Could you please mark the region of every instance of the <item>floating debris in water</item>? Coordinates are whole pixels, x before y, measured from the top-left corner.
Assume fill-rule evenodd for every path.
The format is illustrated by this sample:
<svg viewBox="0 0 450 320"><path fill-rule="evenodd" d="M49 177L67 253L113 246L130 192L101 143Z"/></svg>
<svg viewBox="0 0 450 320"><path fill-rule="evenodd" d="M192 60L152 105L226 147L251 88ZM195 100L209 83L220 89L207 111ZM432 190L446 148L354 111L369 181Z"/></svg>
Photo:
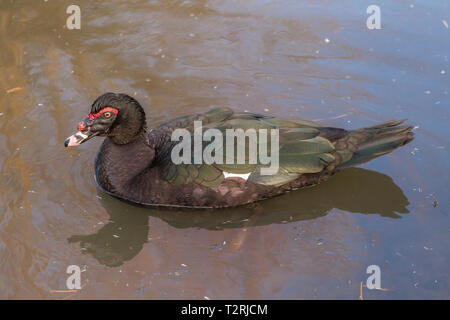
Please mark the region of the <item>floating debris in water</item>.
<svg viewBox="0 0 450 320"><path fill-rule="evenodd" d="M210 250L214 251L218 251L222 250L225 246L226 245L226 241L225 240L220 244L221 243L213 245L210 248Z"/></svg>
<svg viewBox="0 0 450 320"><path fill-rule="evenodd" d="M324 118L314 119L311 121L317 121L330 120L342 118L348 116L348 114L346 113L336 116L335 116L328 118Z"/></svg>
<svg viewBox="0 0 450 320"><path fill-rule="evenodd" d="M425 197L427 198L431 198L433 199L432 206L436 208L438 206L438 202L434 195L432 194L430 194Z"/></svg>
<svg viewBox="0 0 450 320"><path fill-rule="evenodd" d="M442 20L442 22L447 29L449 28L449 26L446 20Z"/></svg>
<svg viewBox="0 0 450 320"><path fill-rule="evenodd" d="M10 89L6 91L8 94L11 93L22 90L24 88L19 87L15 87L15 88Z"/></svg>
<svg viewBox="0 0 450 320"><path fill-rule="evenodd" d="M304 231L300 232L299 232L294 239L294 241L297 241L302 238L303 232Z"/></svg>
<svg viewBox="0 0 450 320"><path fill-rule="evenodd" d="M148 290L147 289L146 287L142 287L137 289L136 288L136 293L139 294L139 293L143 293Z"/></svg>

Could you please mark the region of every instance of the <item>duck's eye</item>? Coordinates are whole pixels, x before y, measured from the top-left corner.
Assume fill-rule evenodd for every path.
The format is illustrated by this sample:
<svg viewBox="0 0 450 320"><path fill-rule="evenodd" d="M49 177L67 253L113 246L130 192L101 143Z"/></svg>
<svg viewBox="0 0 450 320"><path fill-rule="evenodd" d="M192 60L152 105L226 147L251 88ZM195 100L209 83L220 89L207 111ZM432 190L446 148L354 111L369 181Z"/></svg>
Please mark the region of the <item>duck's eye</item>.
<svg viewBox="0 0 450 320"><path fill-rule="evenodd" d="M109 112L105 112L104 115L105 118L110 118L111 117L111 113Z"/></svg>

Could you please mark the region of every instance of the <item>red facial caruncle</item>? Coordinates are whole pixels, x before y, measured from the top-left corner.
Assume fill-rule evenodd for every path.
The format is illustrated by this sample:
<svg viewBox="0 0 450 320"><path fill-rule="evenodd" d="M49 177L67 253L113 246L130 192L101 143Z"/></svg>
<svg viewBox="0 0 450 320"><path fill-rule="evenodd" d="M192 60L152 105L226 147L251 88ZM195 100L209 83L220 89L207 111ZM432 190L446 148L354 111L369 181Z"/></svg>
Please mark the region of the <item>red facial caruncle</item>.
<svg viewBox="0 0 450 320"><path fill-rule="evenodd" d="M99 117L106 112L111 112L115 114L116 116L118 113L118 109L110 107L106 107L102 109L97 113L93 114L90 111L89 113L85 120L82 121L78 123L77 129L82 132L86 130L88 125L90 125L94 119Z"/></svg>
<svg viewBox="0 0 450 320"><path fill-rule="evenodd" d="M90 120L94 120L96 118L100 116L104 113L110 111L108 112L113 112L116 116L118 113L118 109L117 109L110 107L105 107L97 113L92 115L90 111L88 116Z"/></svg>

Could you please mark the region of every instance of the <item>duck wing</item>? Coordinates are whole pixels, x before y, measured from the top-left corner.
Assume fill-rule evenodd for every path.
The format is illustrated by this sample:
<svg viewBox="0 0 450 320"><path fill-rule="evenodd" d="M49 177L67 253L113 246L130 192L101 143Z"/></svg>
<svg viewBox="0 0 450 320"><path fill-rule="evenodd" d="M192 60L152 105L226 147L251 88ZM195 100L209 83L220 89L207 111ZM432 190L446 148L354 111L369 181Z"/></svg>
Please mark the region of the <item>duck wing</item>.
<svg viewBox="0 0 450 320"><path fill-rule="evenodd" d="M296 179L303 173L318 173L335 160L334 154L335 149L332 142L346 133L344 129L324 128L313 122L301 119L294 119L284 120L269 116L250 113L237 113L228 108L218 108L203 114L193 115L175 119L151 131L159 133L159 140L164 142L158 149L158 158L163 178L175 185L194 183L210 187L217 186L228 176L241 176L253 183L265 185L281 185ZM171 158L171 153L177 142L173 142L170 138L173 131L178 128L187 129L191 134L191 141L194 141L194 121L202 120L203 132L209 129L215 129L225 137L227 129L240 129L244 130L253 129L257 132L261 129L278 129L279 149L279 158L278 171L273 174L266 175L260 170L271 165L261 161L261 143L265 144L266 155L271 153L271 141L269 136L267 143L258 139L257 157L256 161L250 161L250 144L247 139L235 139L234 151L231 156L227 151L227 144L223 141L220 147L215 148L223 157L223 163L195 164L193 160L188 164L174 164ZM239 148L245 149L244 162L239 157ZM212 142L202 141L202 151Z"/></svg>

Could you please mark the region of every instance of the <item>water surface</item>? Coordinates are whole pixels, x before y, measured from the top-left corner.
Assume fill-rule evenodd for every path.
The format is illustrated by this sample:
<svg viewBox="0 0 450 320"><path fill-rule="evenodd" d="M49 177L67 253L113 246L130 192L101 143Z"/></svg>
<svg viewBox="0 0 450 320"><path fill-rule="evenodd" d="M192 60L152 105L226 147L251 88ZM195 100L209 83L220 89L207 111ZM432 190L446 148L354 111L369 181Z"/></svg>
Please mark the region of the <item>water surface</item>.
<svg viewBox="0 0 450 320"><path fill-rule="evenodd" d="M234 1L75 1L81 7L82 23L80 31L65 28L67 1L3 0L0 5L0 256L0 298L80 299L95 298L172 299L211 299L250 298L255 299L360 298L360 284L367 280L366 268L373 263L381 267L383 291L363 289L363 299L449 299L449 171L449 31L450 13L447 1L381 1L382 30L367 30L366 9L373 1L262 0ZM209 211L158 210L132 206L97 191L93 176L93 160L102 139L94 139L78 148L64 149L63 142L89 110L90 103L105 91L126 92L142 102L151 127L177 116L204 111L214 106L230 106L236 110L312 119L324 125L356 128L395 118L405 118L416 127L416 139L405 147L362 166L340 172L321 185L243 208ZM53 291L66 289L66 269L70 264L82 267L82 289L74 294Z"/></svg>

